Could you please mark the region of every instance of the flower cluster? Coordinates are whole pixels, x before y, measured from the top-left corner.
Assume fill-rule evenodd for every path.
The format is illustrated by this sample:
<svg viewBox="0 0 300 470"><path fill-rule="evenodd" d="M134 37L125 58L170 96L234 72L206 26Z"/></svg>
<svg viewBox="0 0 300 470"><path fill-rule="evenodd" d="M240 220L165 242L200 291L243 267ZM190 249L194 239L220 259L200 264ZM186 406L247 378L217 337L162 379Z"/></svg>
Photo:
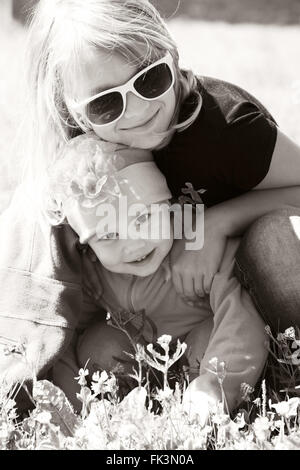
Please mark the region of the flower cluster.
<svg viewBox="0 0 300 470"><path fill-rule="evenodd" d="M63 392L57 387L46 380L38 381L34 380L31 400L35 407L23 421L18 420L14 393L10 393L7 387L0 387L0 449L77 450L97 449L102 450L136 450L145 449L168 450L194 450L198 449L235 450L298 450L300 446L300 398L286 396L284 400L269 398L267 385L263 380L261 397L253 401L250 397L254 389L245 383L241 385L241 391L248 401L247 409L239 409L236 415L229 416L222 403L218 403L209 413L209 420L203 425L198 414L191 418L183 405L184 388L177 381L174 391L165 380L163 388L157 388L154 394L149 387L148 378L144 386L138 379L138 386L134 388L121 400L116 392L118 387L117 381L113 374L103 371L93 373L88 388L88 369L82 368L76 378L82 390L77 396L83 405L80 415L75 412ZM175 353L170 358L171 335L162 335L157 341L160 352L156 351L153 345L147 348L139 345L136 352L136 360L146 362L165 374L174 361L179 359L185 350L185 345L178 341ZM222 382L226 369L226 364L213 357L209 364L209 371ZM288 341L292 341L290 329ZM159 403L159 407L155 406L155 401Z"/></svg>
<svg viewBox="0 0 300 470"><path fill-rule="evenodd" d="M100 140L94 133L88 133L77 137L69 141L65 146L59 158L52 167L50 176L51 184L51 193L56 195L56 198L61 199L72 198L78 200L83 207L89 208L97 206L99 203L110 202L120 194L120 182L118 179L117 172L121 165L121 157L116 155L117 145Z"/></svg>

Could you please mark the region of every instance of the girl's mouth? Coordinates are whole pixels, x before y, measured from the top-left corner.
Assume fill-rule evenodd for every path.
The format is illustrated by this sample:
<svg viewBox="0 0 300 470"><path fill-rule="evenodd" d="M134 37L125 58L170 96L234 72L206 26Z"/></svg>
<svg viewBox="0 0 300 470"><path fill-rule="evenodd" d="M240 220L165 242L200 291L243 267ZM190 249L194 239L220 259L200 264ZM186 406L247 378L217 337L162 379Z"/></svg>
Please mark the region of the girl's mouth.
<svg viewBox="0 0 300 470"><path fill-rule="evenodd" d="M141 125L128 129L126 130L129 130L133 132L137 132L141 131L144 132L151 128L159 112L159 109L148 121Z"/></svg>
<svg viewBox="0 0 300 470"><path fill-rule="evenodd" d="M150 260L150 258L151 260L155 251L155 249L154 249L146 255L142 256L144 257L139 258L134 261L130 262L130 264L136 264L140 265L144 264Z"/></svg>

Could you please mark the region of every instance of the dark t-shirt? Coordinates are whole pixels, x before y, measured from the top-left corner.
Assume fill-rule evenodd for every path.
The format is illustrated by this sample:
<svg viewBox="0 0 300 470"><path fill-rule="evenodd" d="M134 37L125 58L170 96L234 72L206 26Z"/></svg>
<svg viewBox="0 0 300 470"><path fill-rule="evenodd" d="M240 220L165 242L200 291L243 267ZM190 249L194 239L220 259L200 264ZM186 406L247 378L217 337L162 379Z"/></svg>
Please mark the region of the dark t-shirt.
<svg viewBox="0 0 300 470"><path fill-rule="evenodd" d="M196 120L184 131L175 133L170 143L164 148L154 152L154 157L157 165L165 175L170 189L174 197L179 197L182 193L182 189L191 184L193 188L201 194L202 200L208 207L239 195L251 189L261 182L268 172L276 141L277 133L276 122L260 102L244 90L236 86L220 80L206 77L199 77L198 81L200 93L203 99L202 108ZM195 105L195 98L191 96L186 99L180 110L179 123L190 116Z"/></svg>

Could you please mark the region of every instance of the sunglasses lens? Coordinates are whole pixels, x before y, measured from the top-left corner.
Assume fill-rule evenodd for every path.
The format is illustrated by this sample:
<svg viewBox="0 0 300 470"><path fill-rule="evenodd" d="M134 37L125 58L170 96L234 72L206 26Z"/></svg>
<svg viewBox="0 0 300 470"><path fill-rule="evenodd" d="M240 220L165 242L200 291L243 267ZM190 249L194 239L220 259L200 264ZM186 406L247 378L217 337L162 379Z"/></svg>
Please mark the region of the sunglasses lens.
<svg viewBox="0 0 300 470"><path fill-rule="evenodd" d="M160 96L170 89L172 82L172 74L170 69L167 64L163 63L153 67L139 77L137 79L134 84L134 87L139 94L148 99L154 99Z"/></svg>
<svg viewBox="0 0 300 470"><path fill-rule="evenodd" d="M113 92L101 96L97 98L88 104L86 110L87 115L92 124L99 125L104 125L114 121L120 116L123 110L123 100L122 95L118 92Z"/></svg>

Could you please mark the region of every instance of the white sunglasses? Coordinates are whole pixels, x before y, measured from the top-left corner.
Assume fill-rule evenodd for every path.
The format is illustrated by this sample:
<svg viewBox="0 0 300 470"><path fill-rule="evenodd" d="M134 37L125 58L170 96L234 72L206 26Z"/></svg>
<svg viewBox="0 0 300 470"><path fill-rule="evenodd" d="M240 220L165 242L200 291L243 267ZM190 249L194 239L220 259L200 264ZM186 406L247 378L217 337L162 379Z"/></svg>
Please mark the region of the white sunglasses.
<svg viewBox="0 0 300 470"><path fill-rule="evenodd" d="M151 101L163 96L173 87L175 80L173 68L173 59L169 51L165 56L145 68L132 77L129 81L120 86L111 88L97 94L79 103L74 101L70 101L66 100L67 106L74 111L82 115L90 124L101 127L109 125L120 119L124 114L126 107L126 95L130 91L144 100Z"/></svg>

